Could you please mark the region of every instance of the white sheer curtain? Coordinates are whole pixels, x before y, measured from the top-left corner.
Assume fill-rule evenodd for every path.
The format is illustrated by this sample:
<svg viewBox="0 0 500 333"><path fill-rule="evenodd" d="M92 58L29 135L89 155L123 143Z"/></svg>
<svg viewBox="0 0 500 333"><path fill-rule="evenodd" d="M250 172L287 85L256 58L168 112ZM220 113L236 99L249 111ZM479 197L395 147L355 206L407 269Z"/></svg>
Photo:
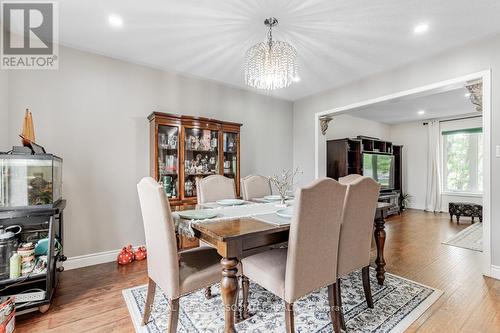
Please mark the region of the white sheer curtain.
<svg viewBox="0 0 500 333"><path fill-rule="evenodd" d="M428 149L427 184L425 207L425 210L435 212L441 211L441 144L441 134L439 121L435 120L433 121L429 121L427 126L428 140L427 145Z"/></svg>

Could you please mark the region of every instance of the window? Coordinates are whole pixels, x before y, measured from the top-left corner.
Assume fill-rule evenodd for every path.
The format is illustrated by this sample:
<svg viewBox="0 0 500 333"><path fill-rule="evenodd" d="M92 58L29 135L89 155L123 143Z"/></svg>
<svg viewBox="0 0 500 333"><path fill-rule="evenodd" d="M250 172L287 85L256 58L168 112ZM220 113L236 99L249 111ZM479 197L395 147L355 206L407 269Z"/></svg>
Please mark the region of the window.
<svg viewBox="0 0 500 333"><path fill-rule="evenodd" d="M481 128L471 128L471 129L448 131L443 131L443 187L445 192L458 192L481 193L483 189L483 137Z"/></svg>

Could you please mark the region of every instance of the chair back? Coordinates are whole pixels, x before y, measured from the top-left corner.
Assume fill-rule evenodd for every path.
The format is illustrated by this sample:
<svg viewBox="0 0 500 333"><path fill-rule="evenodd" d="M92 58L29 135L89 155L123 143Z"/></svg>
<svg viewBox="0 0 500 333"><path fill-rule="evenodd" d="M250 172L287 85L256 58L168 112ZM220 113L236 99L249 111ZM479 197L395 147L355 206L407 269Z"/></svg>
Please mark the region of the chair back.
<svg viewBox="0 0 500 333"><path fill-rule="evenodd" d="M236 195L234 179L228 178L221 175L211 175L204 178L197 178L196 180L197 202L200 204L211 202L224 199L232 199L236 198Z"/></svg>
<svg viewBox="0 0 500 333"><path fill-rule="evenodd" d="M363 177L364 176L362 176L358 174L350 174L348 175L343 177L339 177L339 183L344 185L348 185L353 182L358 180Z"/></svg>
<svg viewBox="0 0 500 333"><path fill-rule="evenodd" d="M380 185L375 181L368 177L361 177L348 185L346 194L346 198L343 211L343 219L341 228L339 248L338 275L342 276L362 267L369 265L370 259L370 254L374 220L379 195Z"/></svg>
<svg viewBox="0 0 500 333"><path fill-rule="evenodd" d="M331 178L324 178L315 181L310 185L298 190L295 199L294 214L292 218L290 227L285 279L285 300L290 303L319 288L336 282L338 244L346 187Z"/></svg>
<svg viewBox="0 0 500 333"><path fill-rule="evenodd" d="M250 175L241 179L241 192L243 199L248 201L257 198L261 198L272 194L271 184L269 178L259 175Z"/></svg>
<svg viewBox="0 0 500 333"><path fill-rule="evenodd" d="M137 187L143 220L147 250L148 250L147 263L149 277L156 282L169 298L177 298L179 295L179 267L176 238L174 225L168 201L165 195L163 188L152 177L145 177L138 183Z"/></svg>

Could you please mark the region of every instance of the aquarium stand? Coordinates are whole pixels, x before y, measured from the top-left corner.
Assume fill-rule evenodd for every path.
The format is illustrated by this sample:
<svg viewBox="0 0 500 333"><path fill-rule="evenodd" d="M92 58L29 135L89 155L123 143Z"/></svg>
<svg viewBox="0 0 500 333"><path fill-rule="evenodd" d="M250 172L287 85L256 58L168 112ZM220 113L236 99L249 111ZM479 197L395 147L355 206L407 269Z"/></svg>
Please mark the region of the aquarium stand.
<svg viewBox="0 0 500 333"><path fill-rule="evenodd" d="M0 224L6 227L12 225L17 225L21 226L23 230L20 235L22 240L35 235L43 234L48 238L47 261L47 268L45 273L22 276L16 279L6 279L0 280L0 296L5 296L23 294L21 298L25 299L32 297L31 301L20 303L16 303L16 313L23 313L27 310L37 310L44 312L48 310L53 296L59 280L59 273L64 270L62 263L67 259L64 255L63 232L63 211L66 205L66 200L60 200L49 208L37 208L6 210L0 212ZM56 239L61 245L59 250L55 247Z"/></svg>

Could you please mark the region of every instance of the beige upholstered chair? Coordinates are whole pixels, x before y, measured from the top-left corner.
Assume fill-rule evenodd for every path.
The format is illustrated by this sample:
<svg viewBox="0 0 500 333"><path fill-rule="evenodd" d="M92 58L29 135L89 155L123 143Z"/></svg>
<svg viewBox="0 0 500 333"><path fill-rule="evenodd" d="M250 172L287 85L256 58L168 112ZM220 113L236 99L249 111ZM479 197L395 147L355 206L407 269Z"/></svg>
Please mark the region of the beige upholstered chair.
<svg viewBox="0 0 500 333"><path fill-rule="evenodd" d="M243 199L248 201L257 198L261 198L272 194L271 184L270 183L269 178L259 175L250 175L241 179L241 192Z"/></svg>
<svg viewBox="0 0 500 333"><path fill-rule="evenodd" d="M145 231L146 244L148 249L147 262L149 282L146 303L143 320L143 325L148 322L157 284L165 294L169 300L171 312L169 318L168 332L176 332L179 309L179 298L184 295L219 282L221 278L220 258L215 249L208 247L203 247L178 253L174 226L168 201L161 186L152 177L144 177L137 186Z"/></svg>
<svg viewBox="0 0 500 333"><path fill-rule="evenodd" d="M204 178L196 178L197 203L202 204L210 202L214 202L218 200L227 199L232 199L236 198L235 184L233 179L219 175L211 175ZM212 298L211 288L207 287L205 291L205 295L207 299ZM206 243L200 240L200 247L211 247Z"/></svg>
<svg viewBox="0 0 500 333"><path fill-rule="evenodd" d="M243 312L245 318L248 311L248 278L255 282L284 300L286 307L285 311L287 332L294 332L293 307L294 301L324 286L329 286L329 296L331 308L333 308L334 286L337 280L337 254L342 212L346 190L345 186L332 179L326 178L316 181L297 192L296 202L289 233L288 249L275 249L242 259L243 281ZM339 312L330 313L336 332L339 332L340 321Z"/></svg>
<svg viewBox="0 0 500 333"><path fill-rule="evenodd" d="M358 269L362 269L362 278L364 291L368 307L373 308L373 304L369 276L369 268L371 243L373 232L373 224L379 195L380 185L371 178L357 175L356 179L352 179L347 188L346 197L344 206L342 223L340 235L338 259L338 277L346 275ZM341 308L340 279L338 278L335 290L339 304L335 304ZM345 325L341 311L341 324L345 330Z"/></svg>
<svg viewBox="0 0 500 333"><path fill-rule="evenodd" d="M200 204L204 203L213 202L224 199L232 199L236 198L236 195L234 179L228 178L221 175L211 175L204 178L197 178L196 180L197 202Z"/></svg>
<svg viewBox="0 0 500 333"><path fill-rule="evenodd" d="M363 177L364 176L362 176L358 174L350 174L348 175L343 177L339 177L339 183L344 185L348 185L353 182Z"/></svg>

